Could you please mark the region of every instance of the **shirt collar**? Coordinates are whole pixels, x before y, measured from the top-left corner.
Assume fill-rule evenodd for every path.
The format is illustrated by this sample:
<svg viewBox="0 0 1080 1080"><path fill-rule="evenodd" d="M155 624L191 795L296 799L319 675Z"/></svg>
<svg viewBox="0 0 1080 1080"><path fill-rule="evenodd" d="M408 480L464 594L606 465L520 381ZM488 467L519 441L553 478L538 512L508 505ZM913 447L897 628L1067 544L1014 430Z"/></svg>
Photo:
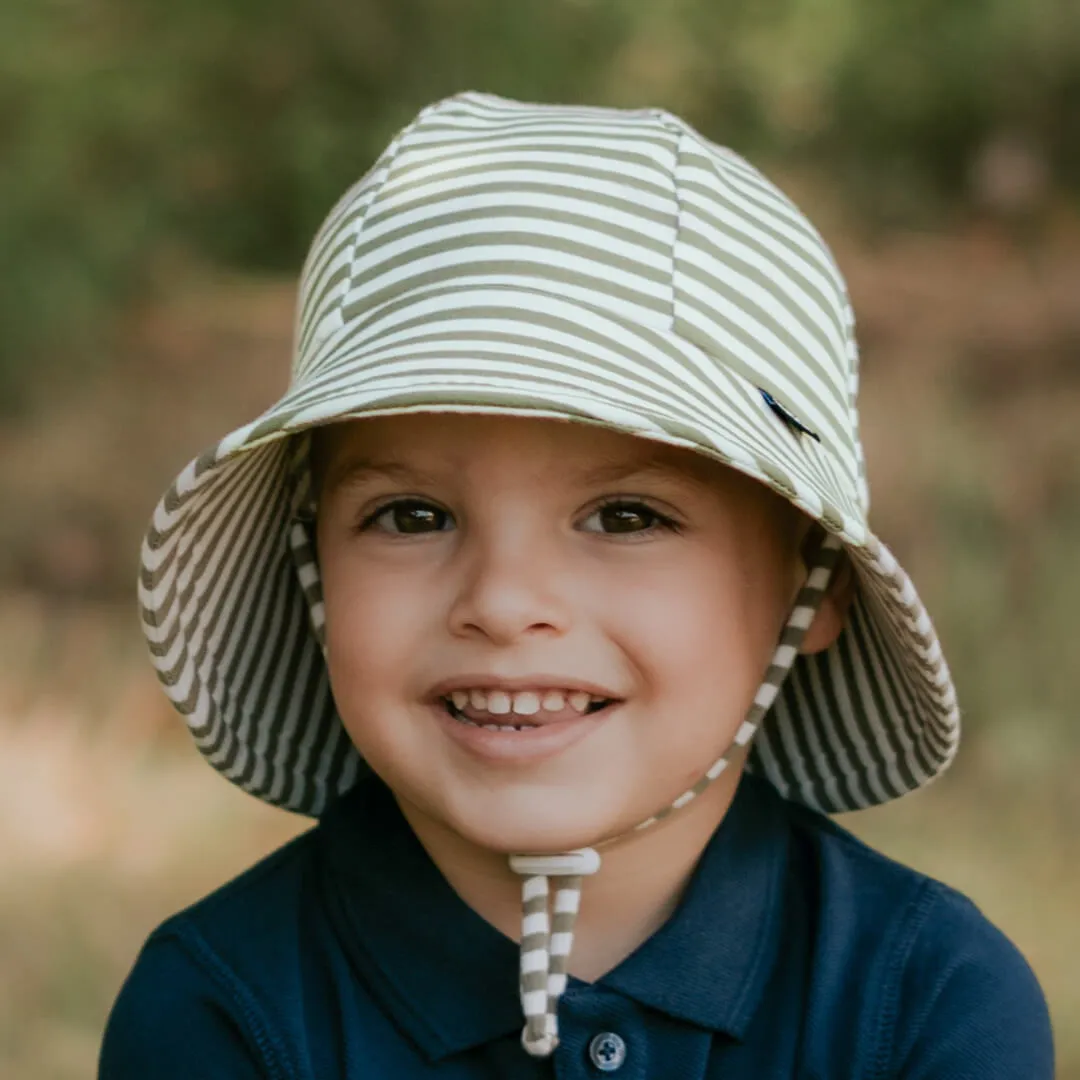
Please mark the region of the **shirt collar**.
<svg viewBox="0 0 1080 1080"><path fill-rule="evenodd" d="M455 893L414 836L387 787L370 775L328 809L320 824L321 877L327 909L350 960L398 1026L410 1036L433 1061L515 1032L523 1024L518 994L518 946L480 917ZM753 1016L775 962L780 938L789 835L779 796L764 782L744 775L728 813L710 841L674 914L664 926L598 983L679 1020L740 1039Z"/></svg>

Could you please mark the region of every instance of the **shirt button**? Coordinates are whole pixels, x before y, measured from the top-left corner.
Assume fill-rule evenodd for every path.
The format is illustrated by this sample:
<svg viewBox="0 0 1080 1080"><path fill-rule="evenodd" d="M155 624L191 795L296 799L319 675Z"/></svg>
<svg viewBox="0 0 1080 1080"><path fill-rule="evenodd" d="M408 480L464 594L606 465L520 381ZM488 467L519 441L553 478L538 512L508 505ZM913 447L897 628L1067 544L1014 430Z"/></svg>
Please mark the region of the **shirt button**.
<svg viewBox="0 0 1080 1080"><path fill-rule="evenodd" d="M624 1039L614 1032L603 1032L593 1037L589 1045L589 1054L592 1064L599 1070L603 1072L613 1072L619 1069L625 1062L627 1049Z"/></svg>

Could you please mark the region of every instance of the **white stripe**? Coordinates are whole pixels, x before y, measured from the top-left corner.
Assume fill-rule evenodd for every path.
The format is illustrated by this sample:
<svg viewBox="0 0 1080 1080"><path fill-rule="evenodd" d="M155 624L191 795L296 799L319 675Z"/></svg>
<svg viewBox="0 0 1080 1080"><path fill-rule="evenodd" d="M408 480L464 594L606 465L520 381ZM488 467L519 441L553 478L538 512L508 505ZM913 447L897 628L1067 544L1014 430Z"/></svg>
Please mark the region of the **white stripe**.
<svg viewBox="0 0 1080 1080"><path fill-rule="evenodd" d="M521 1001L524 1014L528 1017L543 1016L547 1009L548 999L548 990L546 989L528 991L521 993Z"/></svg>
<svg viewBox="0 0 1080 1080"><path fill-rule="evenodd" d="M797 650L795 646L791 645L782 645L777 648L773 658L773 664L783 668L789 668L794 661L797 655Z"/></svg>
<svg viewBox="0 0 1080 1080"><path fill-rule="evenodd" d="M523 884L523 900L526 902L543 897L548 896L548 882L545 876L535 876L526 879Z"/></svg>
<svg viewBox="0 0 1080 1080"><path fill-rule="evenodd" d="M778 687L772 683L768 682L763 682L759 688L754 700L755 704L764 709L770 708L776 697L779 691Z"/></svg>
<svg viewBox="0 0 1080 1080"><path fill-rule="evenodd" d="M556 892L554 903L554 912L560 914L573 914L579 912L580 902L580 890L576 889L561 889Z"/></svg>
<svg viewBox="0 0 1080 1080"><path fill-rule="evenodd" d="M572 949L573 937L572 933L563 931L563 932L552 933L550 941L550 952L552 956L565 957L569 955Z"/></svg>
<svg viewBox="0 0 1080 1080"><path fill-rule="evenodd" d="M734 742L740 746L744 746L751 740L757 729L756 725L746 721L744 721L740 726L735 736Z"/></svg>
<svg viewBox="0 0 1080 1080"><path fill-rule="evenodd" d="M523 936L527 936L531 934L546 934L549 928L549 922L548 915L542 912L527 914L523 919Z"/></svg>
<svg viewBox="0 0 1080 1080"><path fill-rule="evenodd" d="M719 758L708 770L706 774L710 780L715 780L721 773L725 771L729 763L726 757Z"/></svg>
<svg viewBox="0 0 1080 1080"><path fill-rule="evenodd" d="M520 970L522 975L540 971L546 971L548 967L548 954L543 950L530 950L521 954L520 963Z"/></svg>

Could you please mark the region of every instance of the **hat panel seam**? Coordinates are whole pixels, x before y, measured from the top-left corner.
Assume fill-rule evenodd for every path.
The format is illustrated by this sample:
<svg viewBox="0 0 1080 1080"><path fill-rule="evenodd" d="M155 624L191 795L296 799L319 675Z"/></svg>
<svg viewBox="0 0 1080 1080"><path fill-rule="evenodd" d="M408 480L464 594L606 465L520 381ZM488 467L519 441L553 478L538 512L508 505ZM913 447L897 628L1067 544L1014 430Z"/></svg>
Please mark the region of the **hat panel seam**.
<svg viewBox="0 0 1080 1080"><path fill-rule="evenodd" d="M719 184L721 190L726 192L726 203L734 207L737 199L741 204L740 209L747 220L752 219L773 235L782 236L790 251L796 250L816 264L838 294L844 290L843 277L830 250L820 234L787 195L744 159L739 159L740 167L728 156L688 152L683 157L692 191L711 193L712 189L693 179L694 172L700 172Z"/></svg>
<svg viewBox="0 0 1080 1080"><path fill-rule="evenodd" d="M806 385L799 379L778 380L773 365L769 342L757 342L742 328L712 321L707 329L699 320L715 318L708 309L684 289L677 295L675 333L708 355L723 357L723 362L738 370L747 382L767 391L791 413L820 435L823 447L834 455L847 454L853 459L844 471L856 477L857 467L848 437L841 434L836 418L828 415L815 405ZM688 283L687 275L681 279L684 285Z"/></svg>
<svg viewBox="0 0 1080 1080"><path fill-rule="evenodd" d="M757 244L764 238L770 241L769 250L783 265L790 276L800 282L802 290L817 300L820 313L837 334L838 342L828 344L831 349L842 343L845 336L845 325L840 313L832 309L841 287L834 277L832 264L824 256L815 261L811 255L821 253L819 247L812 250L805 244L805 237L784 228L783 224L762 216L759 212L750 215L746 202L731 186L710 187L685 175L680 184L686 204L711 232L722 235L729 231L742 236L744 245Z"/></svg>
<svg viewBox="0 0 1080 1080"><path fill-rule="evenodd" d="M340 297L344 298L348 293L355 268L353 256L366 216L388 178L405 134L405 129L395 137L370 170L337 204L317 233L301 272L294 339L292 378L299 379L306 369L305 361L312 351L317 351L319 330L336 312L340 319L340 303L326 297L318 304L314 304L308 292L315 266L332 247L332 239L344 225L350 239L343 255L349 268L341 283Z"/></svg>
<svg viewBox="0 0 1080 1080"><path fill-rule="evenodd" d="M710 242L700 229L709 225L696 205L682 196L679 203L679 221L674 264L675 331L710 354L717 353L719 331L734 339L721 346L728 362L738 364L747 380L767 389L787 405L793 386L780 386L774 373L778 356L765 354L773 352L768 340L761 339L761 333L782 335L777 344L789 333L770 313L750 324L740 306L757 304L741 287L732 290L737 301L724 316L716 312L714 303L697 298L691 284L696 282L711 296L724 286L720 277L697 267L692 251L698 251L724 266L729 256L726 243ZM814 426L819 430L825 425L836 442L850 452L849 439L841 430L849 418L846 384L840 400L831 403L836 389L827 375L827 365L807 364L815 349L804 340L789 339L790 361L784 361L784 378L794 379L802 398L814 403ZM784 260L792 244L775 236L772 244L742 216L748 237L753 235L768 261ZM779 288L776 280L770 292L781 310L790 305L789 288ZM837 303L835 296L831 305L826 301L821 308L823 317L842 326L842 313L831 310ZM798 370L805 365L815 379L824 379L819 390L814 388ZM712 157L703 160L708 175L723 183ZM762 362L753 366L744 359L743 353L762 356ZM710 201L723 196L699 184L708 194ZM680 159L679 169L685 179L686 169L685 153ZM826 342L825 356L835 355L836 350ZM737 308L741 312L739 325L731 319ZM797 283L795 270L787 273ZM807 410L794 408L796 414Z"/></svg>

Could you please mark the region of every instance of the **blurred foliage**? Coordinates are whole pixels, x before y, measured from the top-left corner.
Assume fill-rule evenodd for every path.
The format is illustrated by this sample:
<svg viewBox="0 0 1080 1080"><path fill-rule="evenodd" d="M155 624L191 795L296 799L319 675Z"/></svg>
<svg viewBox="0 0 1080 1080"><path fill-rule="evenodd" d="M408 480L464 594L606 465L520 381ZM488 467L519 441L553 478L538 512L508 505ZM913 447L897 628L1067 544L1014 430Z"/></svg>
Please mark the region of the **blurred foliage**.
<svg viewBox="0 0 1080 1080"><path fill-rule="evenodd" d="M201 763L153 678L131 616L132 569L147 510L182 461L271 402L280 390L292 316L291 278L322 215L421 105L467 87L537 100L664 106L813 194L811 210L842 213L834 241L852 286L866 358L862 411L878 528L913 575L939 626L965 712L965 748L950 779L915 798L859 816L859 828L883 849L964 889L1014 938L1034 964L1055 1011L1062 1079L1080 1080L1080 892L1076 630L1080 533L1080 306L1080 236L1066 211L1080 191L1080 2L1072 0L910 0L895 4L829 0L211 0L0 0L0 420L64 378L79 392L50 396L32 423L0 423L0 505L18 510L0 515L0 927L0 1075L60 1080L91 1074L105 1013L147 930L279 842L294 826L225 784ZM852 231L944 226L865 245ZM1008 229L957 228L991 216ZM108 356L110 367L83 378L92 358Z"/></svg>
<svg viewBox="0 0 1080 1080"><path fill-rule="evenodd" d="M5 0L0 7L0 312L0 403L17 404L17 393L45 360L84 360L104 343L105 317L147 291L166 287L177 263L192 257L257 270L294 270L321 215L421 104L469 87L531 99L663 105L683 114L708 134L755 156L825 171L854 220L891 223L939 217L980 199L1010 212L1080 186L1080 6L1072 0L914 0L904 4L861 4L851 0L517 0L193 0L169 6L146 0Z"/></svg>

